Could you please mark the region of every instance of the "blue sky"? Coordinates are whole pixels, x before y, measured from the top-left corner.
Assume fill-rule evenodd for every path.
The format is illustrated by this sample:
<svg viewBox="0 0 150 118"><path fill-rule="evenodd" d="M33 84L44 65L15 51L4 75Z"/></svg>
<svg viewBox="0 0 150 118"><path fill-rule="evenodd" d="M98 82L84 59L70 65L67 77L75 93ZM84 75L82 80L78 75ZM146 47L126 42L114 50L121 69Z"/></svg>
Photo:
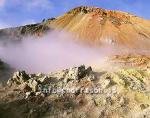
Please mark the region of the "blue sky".
<svg viewBox="0 0 150 118"><path fill-rule="evenodd" d="M140 16L147 19L150 19L150 9L149 11L150 4L150 0L0 0L0 28L10 27L15 26L24 25L29 23L33 23L40 22L43 20L41 19L45 19L58 16L61 15L66 12L75 7L83 5L90 6L94 6L112 10L119 10L127 12L129 12L138 16Z"/></svg>

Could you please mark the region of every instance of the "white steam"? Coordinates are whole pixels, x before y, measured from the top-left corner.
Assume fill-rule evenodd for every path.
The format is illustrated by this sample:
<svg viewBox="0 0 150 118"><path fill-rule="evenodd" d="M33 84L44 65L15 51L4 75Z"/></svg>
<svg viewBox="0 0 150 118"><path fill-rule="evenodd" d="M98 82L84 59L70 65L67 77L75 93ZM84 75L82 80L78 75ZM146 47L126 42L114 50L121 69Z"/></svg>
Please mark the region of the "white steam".
<svg viewBox="0 0 150 118"><path fill-rule="evenodd" d="M111 50L107 48L96 48L84 45L83 44L76 41L75 41L74 37L69 34L62 31L54 31L50 33L49 33L45 36L40 38L30 37L23 39L21 42L17 43L11 43L5 46L1 46L0 51L0 58L5 62L9 64L13 67L19 70L24 70L30 73L36 72L42 72L47 73L47 72L60 70L75 66L78 66L82 64L89 65L96 64L94 65L100 66L103 62L104 57L111 54L112 52L112 48Z"/></svg>

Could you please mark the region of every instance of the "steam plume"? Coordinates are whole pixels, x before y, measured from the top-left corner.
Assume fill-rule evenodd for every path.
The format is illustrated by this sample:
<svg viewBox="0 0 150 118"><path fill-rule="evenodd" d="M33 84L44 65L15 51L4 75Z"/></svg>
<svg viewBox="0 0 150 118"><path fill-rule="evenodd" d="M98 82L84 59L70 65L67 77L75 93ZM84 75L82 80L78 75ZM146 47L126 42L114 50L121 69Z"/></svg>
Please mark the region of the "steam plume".
<svg viewBox="0 0 150 118"><path fill-rule="evenodd" d="M13 67L20 70L25 70L30 73L37 72L44 72L46 73L51 71L55 71L71 67L81 65L79 64L84 64L89 65L94 63L98 65L98 64L103 61L101 60L111 51L106 48L92 48L89 46L84 45L75 41L73 36L65 32L61 31L54 31L40 38L34 37L27 37L20 42L18 43L10 43L4 46L1 46L0 52L0 56L4 62L8 63L9 64Z"/></svg>

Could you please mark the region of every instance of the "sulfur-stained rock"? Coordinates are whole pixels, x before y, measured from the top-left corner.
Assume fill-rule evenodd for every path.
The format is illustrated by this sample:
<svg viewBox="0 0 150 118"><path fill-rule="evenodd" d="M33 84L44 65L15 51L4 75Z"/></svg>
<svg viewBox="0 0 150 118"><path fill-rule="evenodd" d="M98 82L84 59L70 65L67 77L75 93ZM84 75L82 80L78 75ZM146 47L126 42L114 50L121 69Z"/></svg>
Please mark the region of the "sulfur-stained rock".
<svg viewBox="0 0 150 118"><path fill-rule="evenodd" d="M42 113L46 113L45 115L49 117L49 116L54 118L59 117L69 117L67 118L78 117L97 118L98 116L102 118L114 118L110 116L119 117L124 117L124 116L136 118L139 116L143 117L144 115L148 118L150 100L149 85L149 79L144 79L148 76L144 72L148 70L140 70L140 72L136 69L131 70L127 69L116 70L115 72L103 72L99 74L93 71L91 67L86 68L83 64L81 66L68 69L56 73L42 74L29 74L31 75L26 74L28 79L24 78L25 73L20 73L16 72L14 76L9 80L16 91L11 91L6 94L7 98L5 101L10 101L16 97L16 102L14 99L15 105L20 108L15 108L19 111L25 107L27 110L22 111L26 111L26 115L21 113L23 117L29 116L35 118L38 116L42 117L43 115ZM5 95L1 94L1 99L5 99ZM20 99L24 98L26 101L21 102ZM48 105L44 106L43 104L47 103L48 101ZM95 90L98 91L100 92L95 92ZM3 89L0 93L3 92ZM26 106L22 105L26 104ZM68 110L71 109L71 111Z"/></svg>
<svg viewBox="0 0 150 118"><path fill-rule="evenodd" d="M104 81L101 86L102 86L103 90L104 89L110 85L111 81L110 79L108 79L104 80Z"/></svg>

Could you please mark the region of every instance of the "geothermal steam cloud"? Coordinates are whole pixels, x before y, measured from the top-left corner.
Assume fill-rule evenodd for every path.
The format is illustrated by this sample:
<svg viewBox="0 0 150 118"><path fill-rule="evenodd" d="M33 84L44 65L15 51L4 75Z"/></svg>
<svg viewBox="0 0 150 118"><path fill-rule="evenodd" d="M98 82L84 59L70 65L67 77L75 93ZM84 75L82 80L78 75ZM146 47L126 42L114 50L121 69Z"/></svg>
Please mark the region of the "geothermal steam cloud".
<svg viewBox="0 0 150 118"><path fill-rule="evenodd" d="M44 72L46 73L51 71L55 71L71 67L81 65L79 64L84 64L89 65L95 63L98 65L101 61L102 63L102 58L107 55L109 51L110 54L110 50L106 49L92 48L88 46L83 45L82 43L77 43L79 42L75 41L74 37L69 34L62 31L54 31L40 38L34 37L28 37L24 38L21 42L17 43L9 43L9 44L5 46L1 46L0 53L0 57L3 61L7 63L13 67L20 70L25 70L30 73L37 72Z"/></svg>

